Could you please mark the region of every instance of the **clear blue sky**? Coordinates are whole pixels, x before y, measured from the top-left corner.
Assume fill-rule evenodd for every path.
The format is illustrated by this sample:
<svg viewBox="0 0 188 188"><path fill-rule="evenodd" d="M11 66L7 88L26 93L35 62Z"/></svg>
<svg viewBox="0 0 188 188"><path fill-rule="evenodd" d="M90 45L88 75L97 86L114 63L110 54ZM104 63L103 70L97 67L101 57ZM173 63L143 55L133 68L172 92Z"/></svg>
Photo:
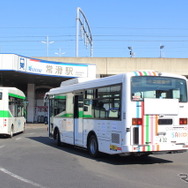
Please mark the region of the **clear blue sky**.
<svg viewBox="0 0 188 188"><path fill-rule="evenodd" d="M59 49L66 54L62 56L69 57L75 57L76 8L80 7L86 16L90 26L93 37L93 57L129 57L128 45L132 47L136 57L160 57L160 45L164 45L162 52L162 57L173 58L188 58L188 0L97 0L32 0L28 1L24 0L2 0L0 8L0 53L14 53L27 56L46 56L46 45L40 42L45 40L47 35L50 41L54 41L54 43L49 45L49 56L58 56L55 54ZM79 47L79 56L84 57L89 57L89 50L84 45L83 41L80 38Z"/></svg>

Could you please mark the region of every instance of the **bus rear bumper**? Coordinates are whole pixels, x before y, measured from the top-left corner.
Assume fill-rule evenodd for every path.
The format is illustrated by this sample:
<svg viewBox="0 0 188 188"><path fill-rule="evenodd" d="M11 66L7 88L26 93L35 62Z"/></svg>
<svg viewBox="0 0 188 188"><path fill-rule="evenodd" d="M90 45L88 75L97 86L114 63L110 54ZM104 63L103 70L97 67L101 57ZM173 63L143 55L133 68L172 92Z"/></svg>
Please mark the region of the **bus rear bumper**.
<svg viewBox="0 0 188 188"><path fill-rule="evenodd" d="M129 156L127 155L141 156L153 154L154 155L166 154L170 154L183 153L188 151L188 145L183 144L182 146L178 145L179 146L169 147L158 147L151 145L146 145L130 146L126 146L122 147L121 153L119 153L120 155ZM171 149L166 149L166 148L170 148Z"/></svg>

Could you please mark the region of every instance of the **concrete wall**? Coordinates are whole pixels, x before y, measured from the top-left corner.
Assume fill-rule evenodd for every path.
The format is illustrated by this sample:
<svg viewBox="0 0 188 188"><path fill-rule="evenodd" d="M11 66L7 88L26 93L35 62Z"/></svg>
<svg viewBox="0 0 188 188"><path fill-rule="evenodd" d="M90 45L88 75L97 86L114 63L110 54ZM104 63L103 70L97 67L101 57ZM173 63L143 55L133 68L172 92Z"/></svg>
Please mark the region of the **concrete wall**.
<svg viewBox="0 0 188 188"><path fill-rule="evenodd" d="M92 57L94 58L86 57L77 57L79 58L73 57L35 57L35 58L47 60L51 61L66 62L79 63L96 64L97 68L98 69L96 71L98 75L106 75L117 74L125 72L133 71L138 70L153 70L178 74L188 76L188 58L112 58L108 57L100 58Z"/></svg>

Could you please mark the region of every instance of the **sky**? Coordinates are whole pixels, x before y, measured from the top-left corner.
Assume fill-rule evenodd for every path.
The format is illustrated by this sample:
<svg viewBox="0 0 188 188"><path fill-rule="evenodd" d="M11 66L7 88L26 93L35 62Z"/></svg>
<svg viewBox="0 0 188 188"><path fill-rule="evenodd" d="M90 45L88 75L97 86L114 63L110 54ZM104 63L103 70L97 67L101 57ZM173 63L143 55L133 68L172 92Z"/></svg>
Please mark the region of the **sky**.
<svg viewBox="0 0 188 188"><path fill-rule="evenodd" d="M187 9L188 5L188 0L47 0L34 0L30 1L22 0L0 0L0 53L12 53L32 57L56 56L69 57L76 57L76 14L78 6L84 14L88 22L91 31L92 41L93 57L130 57L130 51L128 47L131 47L133 57L150 58L156 57L175 58L188 58L188 13ZM78 57L90 57L90 45L85 45L83 38L80 33L78 45ZM48 37L49 42L47 46L46 42Z"/></svg>

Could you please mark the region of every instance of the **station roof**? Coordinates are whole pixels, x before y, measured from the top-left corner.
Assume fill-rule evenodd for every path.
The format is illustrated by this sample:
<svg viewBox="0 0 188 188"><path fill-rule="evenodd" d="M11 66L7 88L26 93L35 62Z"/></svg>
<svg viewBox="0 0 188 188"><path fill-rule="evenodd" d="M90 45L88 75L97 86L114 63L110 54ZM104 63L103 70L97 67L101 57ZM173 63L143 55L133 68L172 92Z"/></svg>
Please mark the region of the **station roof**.
<svg viewBox="0 0 188 188"><path fill-rule="evenodd" d="M36 75L23 73L14 71L0 71L0 85L5 86L14 87L18 87L19 89L26 90L27 84L34 84L37 86L45 86L58 87L62 81L66 80L68 78L56 77L52 77L40 75Z"/></svg>
<svg viewBox="0 0 188 188"><path fill-rule="evenodd" d="M62 81L69 79L69 78L82 77L84 78L93 76L94 78L96 75L96 67L94 64L90 64L82 63L83 64L50 61L39 59L22 56L15 54L0 54L0 85L5 86L11 86L20 88L27 87L27 84L34 84L38 86L45 86L58 87Z"/></svg>

